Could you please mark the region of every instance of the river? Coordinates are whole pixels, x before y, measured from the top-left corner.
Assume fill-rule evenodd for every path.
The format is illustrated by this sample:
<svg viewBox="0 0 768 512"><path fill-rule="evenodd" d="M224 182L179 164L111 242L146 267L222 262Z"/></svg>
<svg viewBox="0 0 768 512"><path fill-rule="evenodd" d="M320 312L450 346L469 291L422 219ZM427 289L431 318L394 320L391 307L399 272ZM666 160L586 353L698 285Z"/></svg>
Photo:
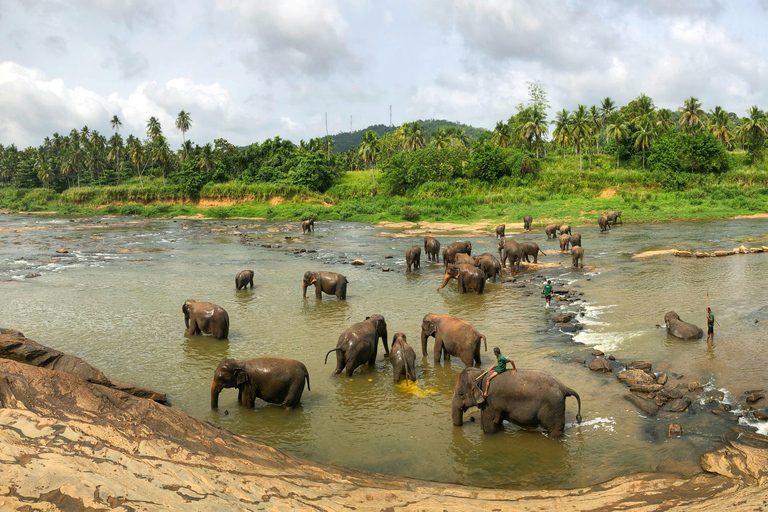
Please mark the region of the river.
<svg viewBox="0 0 768 512"><path fill-rule="evenodd" d="M443 267L423 260L421 269L406 275L403 255L410 245L422 245L421 236L393 238L382 229L358 223L318 222L316 233L302 235L298 223L245 220L155 220L107 217L70 219L29 215L0 215L0 326L16 328L40 343L81 357L114 378L166 392L173 404L192 415L309 460L422 479L504 488L575 488L646 470L689 476L701 471L698 456L733 435L730 423L711 415L712 403L700 398L685 413L663 413L648 419L622 397L629 391L611 374L595 374L580 364L594 346L621 359L651 360L655 370L681 374L680 383L699 380L707 390L722 389L735 408L743 391L764 388L767 374L768 304L763 288L768 277L768 253L717 258L631 257L641 251L674 248L712 251L737 247L744 236L756 238L747 247L767 243L768 220L742 220L619 226L602 235L595 226L582 227L585 269L570 269L570 255L561 255L541 231L513 237L538 242L547 253L540 261L564 263L561 267L525 273L517 278L525 287L488 282L485 295L457 294L455 281L438 293ZM492 347L496 346L519 367L546 370L581 394L583 423L575 424L576 401L567 400L565 436L558 440L508 425L504 433L482 435L477 411L467 411L463 428L451 424L450 401L462 363L434 364L431 357L421 358L419 337L421 320L425 313L452 314L470 322L488 338L488 352L482 352L484 368L493 364ZM259 401L252 411L238 405L236 389L222 392L219 412L210 411L209 392L213 371L222 358L244 359L263 355L301 360L310 371L311 391L305 390L301 406L291 412ZM381 347L375 368L359 368L352 377L332 377L333 355L325 366L322 359L346 328L373 313L385 315L390 336L403 331L417 353L418 383L395 386ZM215 303L227 309L232 324L228 341L186 335L181 305L188 298ZM675 309L683 319L703 326L707 292L718 322L715 345L674 339L662 328L664 312ZM306 301L301 298L301 275L311 269L341 272L349 278L347 301L316 300L310 287ZM580 303L556 303L547 311L539 294L544 277L582 292ZM574 338L559 331L549 319L560 311L584 312L585 329ZM493 237L437 236L443 244L460 239L472 240L474 254L497 251ZM255 270L255 289L235 292L234 275L243 269ZM683 438L667 438L669 423L682 424ZM768 427L749 416L741 421L764 432ZM366 260L360 267L342 263L356 258ZM265 242L282 244L280 249L260 246ZM311 251L294 254L287 246Z"/></svg>

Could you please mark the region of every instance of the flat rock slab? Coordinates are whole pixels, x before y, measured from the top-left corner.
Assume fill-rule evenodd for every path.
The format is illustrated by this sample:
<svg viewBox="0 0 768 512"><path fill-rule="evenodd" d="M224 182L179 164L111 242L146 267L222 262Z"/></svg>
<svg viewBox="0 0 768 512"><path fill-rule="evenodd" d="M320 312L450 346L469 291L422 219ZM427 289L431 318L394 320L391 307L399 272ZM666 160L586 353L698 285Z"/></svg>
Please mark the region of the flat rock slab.
<svg viewBox="0 0 768 512"><path fill-rule="evenodd" d="M593 371L603 372L607 373L611 371L610 367L608 363L605 358L601 357L597 357L589 364L589 369Z"/></svg>
<svg viewBox="0 0 768 512"><path fill-rule="evenodd" d="M630 369L617 375L617 378L622 381L630 387L634 386L655 384L654 378L647 373L641 370L634 369Z"/></svg>
<svg viewBox="0 0 768 512"><path fill-rule="evenodd" d="M652 363L645 361L626 361L625 365L627 369L636 369L644 371L651 374L652 367Z"/></svg>
<svg viewBox="0 0 768 512"><path fill-rule="evenodd" d="M624 398L646 414L650 416L654 416L658 414L659 408L652 400L645 399L633 394L625 395L624 394Z"/></svg>
<svg viewBox="0 0 768 512"><path fill-rule="evenodd" d="M671 401L665 404L662 409L667 412L682 412L686 410L690 405L691 401L685 398L679 398Z"/></svg>

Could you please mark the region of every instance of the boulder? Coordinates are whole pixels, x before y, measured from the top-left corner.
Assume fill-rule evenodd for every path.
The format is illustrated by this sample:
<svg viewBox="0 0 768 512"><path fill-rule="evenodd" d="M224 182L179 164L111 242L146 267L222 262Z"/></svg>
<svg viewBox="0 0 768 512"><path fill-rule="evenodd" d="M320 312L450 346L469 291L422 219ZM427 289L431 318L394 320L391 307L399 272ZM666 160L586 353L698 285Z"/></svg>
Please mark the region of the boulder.
<svg viewBox="0 0 768 512"><path fill-rule="evenodd" d="M696 393L694 392L699 392L703 390L703 386L698 382L694 381L690 382L689 382L687 387L689 392Z"/></svg>
<svg viewBox="0 0 768 512"><path fill-rule="evenodd" d="M768 413L764 410L757 410L753 411L754 416L757 420L764 421L768 420Z"/></svg>
<svg viewBox="0 0 768 512"><path fill-rule="evenodd" d="M633 394L624 395L625 399L634 405L643 412L650 416L654 416L658 413L659 407L651 400L645 399Z"/></svg>
<svg viewBox="0 0 768 512"><path fill-rule="evenodd" d="M690 405L691 401L685 398L680 398L671 401L665 404L661 409L667 412L682 412L686 410Z"/></svg>
<svg viewBox="0 0 768 512"><path fill-rule="evenodd" d="M761 253L765 251L761 248L750 248L749 251L751 253Z"/></svg>
<svg viewBox="0 0 768 512"><path fill-rule="evenodd" d="M572 317L569 313L563 313L556 316L551 320L556 323L565 323L570 321Z"/></svg>
<svg viewBox="0 0 768 512"><path fill-rule="evenodd" d="M604 352L602 352L602 351L597 349L592 352L592 355L596 357L603 356L604 356Z"/></svg>
<svg viewBox="0 0 768 512"><path fill-rule="evenodd" d="M558 326L562 332L573 333L577 331L577 327L571 324L563 323Z"/></svg>
<svg viewBox="0 0 768 512"><path fill-rule="evenodd" d="M723 257L729 255L728 252L724 251L715 251L713 254L713 256L718 257Z"/></svg>
<svg viewBox="0 0 768 512"><path fill-rule="evenodd" d="M703 252L698 252L698 251L693 255L697 258L702 258L709 257L710 255L709 253Z"/></svg>
<svg viewBox="0 0 768 512"><path fill-rule="evenodd" d="M676 424L670 424L668 428L668 436L671 437L678 437L682 436L682 428L680 425Z"/></svg>
<svg viewBox="0 0 768 512"><path fill-rule="evenodd" d="M721 401L723 400L725 396L724 392L718 389L714 389L706 392L706 397L710 400Z"/></svg>
<svg viewBox="0 0 768 512"><path fill-rule="evenodd" d="M650 362L644 361L629 361L624 364L629 369L635 369L644 371L649 374L651 373L652 365Z"/></svg>
<svg viewBox="0 0 768 512"><path fill-rule="evenodd" d="M649 385L655 383L654 379L647 373L641 370L631 369L623 372L617 375L617 378L630 387L642 385Z"/></svg>
<svg viewBox="0 0 768 512"><path fill-rule="evenodd" d="M747 395L745 399L747 403L755 403L765 397L764 393L760 392L752 392Z"/></svg>
<svg viewBox="0 0 768 512"><path fill-rule="evenodd" d="M607 373L611 371L607 361L602 357L597 357L590 363L589 368L590 370L595 371Z"/></svg>
<svg viewBox="0 0 768 512"><path fill-rule="evenodd" d="M609 358L609 363L608 363L612 373L619 374L620 374L625 371L625 368L624 364L618 361L613 360Z"/></svg>
<svg viewBox="0 0 768 512"><path fill-rule="evenodd" d="M565 287L560 286L557 286L553 287L553 293L556 294L561 295L565 295L569 293L569 289Z"/></svg>
<svg viewBox="0 0 768 512"><path fill-rule="evenodd" d="M683 251L677 250L673 250L673 256L680 257L692 257L692 252L687 250Z"/></svg>
<svg viewBox="0 0 768 512"><path fill-rule="evenodd" d="M646 384L644 385L630 386L630 391L634 392L643 393L655 393L660 391L665 388L658 384Z"/></svg>
<svg viewBox="0 0 768 512"><path fill-rule="evenodd" d="M56 253L65 254L69 252L66 248L62 248L58 250L57 249Z"/></svg>
<svg viewBox="0 0 768 512"><path fill-rule="evenodd" d="M656 382L659 384L664 385L667 383L668 379L668 378L667 374L663 373L657 375Z"/></svg>
<svg viewBox="0 0 768 512"><path fill-rule="evenodd" d="M356 266L360 266L365 264L365 261L361 259L354 259L351 263L351 264Z"/></svg>
<svg viewBox="0 0 768 512"><path fill-rule="evenodd" d="M664 388L657 394L662 398L668 400L666 401L672 400L679 399L683 397L683 393L681 390L674 388Z"/></svg>

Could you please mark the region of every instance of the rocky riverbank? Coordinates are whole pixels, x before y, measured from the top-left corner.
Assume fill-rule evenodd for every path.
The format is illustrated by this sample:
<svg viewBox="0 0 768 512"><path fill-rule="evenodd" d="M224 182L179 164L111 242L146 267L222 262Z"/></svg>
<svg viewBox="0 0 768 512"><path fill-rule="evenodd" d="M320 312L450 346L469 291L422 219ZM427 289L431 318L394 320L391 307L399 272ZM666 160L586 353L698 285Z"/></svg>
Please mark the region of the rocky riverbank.
<svg viewBox="0 0 768 512"><path fill-rule="evenodd" d="M652 510L757 510L768 497L768 442L760 436L746 435L720 450L702 456L702 467L709 472L687 480L658 474L637 474L584 489L535 491L493 490L405 479L296 460L273 449L188 416L184 412L148 398L130 394L84 361L38 345L17 331L3 328L0 332L0 459L3 468L0 483L0 507L4 510L352 510L546 510L553 509L586 510L631 509Z"/></svg>

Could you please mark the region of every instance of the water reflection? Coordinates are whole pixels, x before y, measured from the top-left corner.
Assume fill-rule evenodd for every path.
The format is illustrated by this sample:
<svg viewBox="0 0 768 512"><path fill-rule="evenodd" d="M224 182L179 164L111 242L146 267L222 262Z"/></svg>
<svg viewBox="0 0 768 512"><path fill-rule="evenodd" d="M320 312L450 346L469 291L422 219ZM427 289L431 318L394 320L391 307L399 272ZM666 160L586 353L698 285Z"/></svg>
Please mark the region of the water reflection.
<svg viewBox="0 0 768 512"><path fill-rule="evenodd" d="M214 369L222 359L230 357L229 352L230 345L229 340L216 340L209 336L195 335L191 335L185 334L185 339L181 346L184 354L187 358L200 363L204 363Z"/></svg>

